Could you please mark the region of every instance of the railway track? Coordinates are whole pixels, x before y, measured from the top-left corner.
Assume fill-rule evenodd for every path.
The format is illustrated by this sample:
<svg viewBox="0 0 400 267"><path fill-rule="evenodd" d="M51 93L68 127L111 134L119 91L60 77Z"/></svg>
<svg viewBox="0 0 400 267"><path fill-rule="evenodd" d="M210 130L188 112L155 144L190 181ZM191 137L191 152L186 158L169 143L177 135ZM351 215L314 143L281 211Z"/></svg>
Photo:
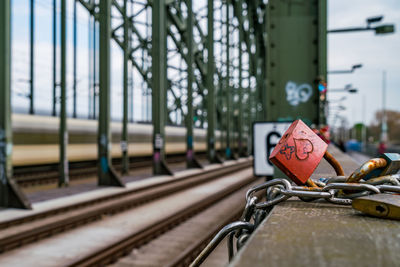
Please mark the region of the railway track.
<svg viewBox="0 0 400 267"><path fill-rule="evenodd" d="M58 167L57 163L52 165L31 166L25 167L21 167L14 169L14 178L18 185L25 188L26 187L49 184L57 184L59 176ZM86 177L97 175L97 161L88 161L84 162L75 162L70 164L69 176L71 181L88 178ZM134 170L138 168L148 168L152 166L151 158L140 158L130 162L130 170ZM167 157L167 162L170 164L175 164L185 162L185 155L175 155ZM113 160L113 165L117 171L120 171L122 167L121 163L119 159ZM206 154L200 154L198 158L204 158Z"/></svg>
<svg viewBox="0 0 400 267"><path fill-rule="evenodd" d="M133 232L122 239L109 244L103 248L88 254L77 260L75 260L68 266L102 266L107 265L128 254L135 248L139 248L147 243L147 251L149 246L155 248L160 237L164 234L174 237L180 237L182 242L178 247L171 248L171 243L164 243L164 254L166 259L172 260L168 264L159 258L161 252L159 246L156 254L154 250L146 255L142 255L142 259L124 260L120 265L126 266L126 261L131 266L136 266L144 258L148 258L148 266L177 266L189 262L198 252L226 222L231 221L239 217L244 207L244 197L246 189L250 187L255 181L251 174L247 177L243 176L241 180L194 203L189 207L178 211L167 218L161 218L145 228ZM218 202L240 190L235 194L236 200L230 199L231 203L224 202L221 206ZM203 225L202 231L196 232L196 230L190 228L197 228L192 224ZM215 214L221 207L223 205L225 209L223 214ZM200 221L199 218L202 216L211 216L206 220ZM213 204L217 205L210 211L206 212ZM167 233L172 230L175 233ZM180 231L186 231L186 233L180 233Z"/></svg>
<svg viewBox="0 0 400 267"><path fill-rule="evenodd" d="M55 208L33 211L26 215L6 220L0 221L0 252L5 252L48 237L95 221L99 221L106 216L115 215L127 210L143 206L147 203L187 190L193 187L212 182L222 176L230 175L244 168L248 168L251 164L251 160L243 160L231 164L198 172L194 174L181 177L178 179L172 179L154 184L136 188L127 189L111 194Z"/></svg>
<svg viewBox="0 0 400 267"><path fill-rule="evenodd" d="M128 255L122 257L110 266L114 267L137 266L164 266L168 267L181 266L188 266L220 229L227 224L238 219L242 213L245 205L243 198L248 188L260 182L254 182L240 189L187 220L140 247L132 250ZM218 263L213 262L213 266L225 266L228 262L228 255L225 249L223 256L218 257Z"/></svg>

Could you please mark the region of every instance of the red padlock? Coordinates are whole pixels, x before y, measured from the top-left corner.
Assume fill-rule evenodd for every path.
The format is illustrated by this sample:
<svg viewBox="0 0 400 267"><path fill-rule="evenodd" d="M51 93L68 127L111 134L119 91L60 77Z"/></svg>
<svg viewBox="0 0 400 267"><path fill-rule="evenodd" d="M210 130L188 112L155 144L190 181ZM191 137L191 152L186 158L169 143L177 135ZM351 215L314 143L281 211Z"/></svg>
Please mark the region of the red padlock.
<svg viewBox="0 0 400 267"><path fill-rule="evenodd" d="M272 152L269 158L272 163L273 163L298 185L304 185L312 174L327 151L328 145L301 120L295 120L284 134Z"/></svg>

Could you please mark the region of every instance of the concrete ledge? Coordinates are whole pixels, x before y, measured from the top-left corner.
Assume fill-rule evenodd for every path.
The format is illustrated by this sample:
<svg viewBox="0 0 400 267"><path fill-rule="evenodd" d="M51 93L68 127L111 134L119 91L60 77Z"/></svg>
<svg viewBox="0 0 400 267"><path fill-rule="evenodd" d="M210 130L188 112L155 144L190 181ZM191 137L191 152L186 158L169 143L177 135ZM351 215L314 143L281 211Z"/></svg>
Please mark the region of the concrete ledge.
<svg viewBox="0 0 400 267"><path fill-rule="evenodd" d="M230 266L373 266L399 266L400 260L400 222L391 220L373 218L362 215L348 206L333 205L325 201L307 203L299 200L293 199L275 206L265 221L260 225L247 244L234 259ZM340 161L348 175L359 166L347 155L340 152L337 148L330 146L329 151ZM333 168L323 160L312 177L316 178L327 175L334 175Z"/></svg>

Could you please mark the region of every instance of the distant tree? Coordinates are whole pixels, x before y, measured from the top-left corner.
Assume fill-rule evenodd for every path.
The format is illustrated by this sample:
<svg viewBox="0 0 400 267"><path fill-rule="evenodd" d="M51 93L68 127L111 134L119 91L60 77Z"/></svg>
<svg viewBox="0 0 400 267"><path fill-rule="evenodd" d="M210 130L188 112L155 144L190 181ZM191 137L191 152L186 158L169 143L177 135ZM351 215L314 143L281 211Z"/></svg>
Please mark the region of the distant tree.
<svg viewBox="0 0 400 267"><path fill-rule="evenodd" d="M394 144L400 144L400 112L398 111L391 110L387 110L386 113L387 118L388 134L389 141ZM377 111L375 114L375 118L374 120L368 128L368 135L374 137L374 140L379 140L380 138L381 131L382 115L383 115L382 111Z"/></svg>

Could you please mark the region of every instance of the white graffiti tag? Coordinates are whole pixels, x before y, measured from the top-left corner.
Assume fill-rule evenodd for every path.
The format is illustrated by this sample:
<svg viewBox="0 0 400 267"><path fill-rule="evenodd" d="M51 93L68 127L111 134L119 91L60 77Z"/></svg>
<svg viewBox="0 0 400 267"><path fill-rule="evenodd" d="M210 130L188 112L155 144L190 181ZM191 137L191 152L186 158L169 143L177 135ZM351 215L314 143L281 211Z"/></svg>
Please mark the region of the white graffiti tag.
<svg viewBox="0 0 400 267"><path fill-rule="evenodd" d="M312 89L311 85L305 83L298 86L295 82L291 81L288 81L285 88L287 95L287 101L291 104L289 105L296 106L302 102L307 102L310 97L311 97L313 92Z"/></svg>

